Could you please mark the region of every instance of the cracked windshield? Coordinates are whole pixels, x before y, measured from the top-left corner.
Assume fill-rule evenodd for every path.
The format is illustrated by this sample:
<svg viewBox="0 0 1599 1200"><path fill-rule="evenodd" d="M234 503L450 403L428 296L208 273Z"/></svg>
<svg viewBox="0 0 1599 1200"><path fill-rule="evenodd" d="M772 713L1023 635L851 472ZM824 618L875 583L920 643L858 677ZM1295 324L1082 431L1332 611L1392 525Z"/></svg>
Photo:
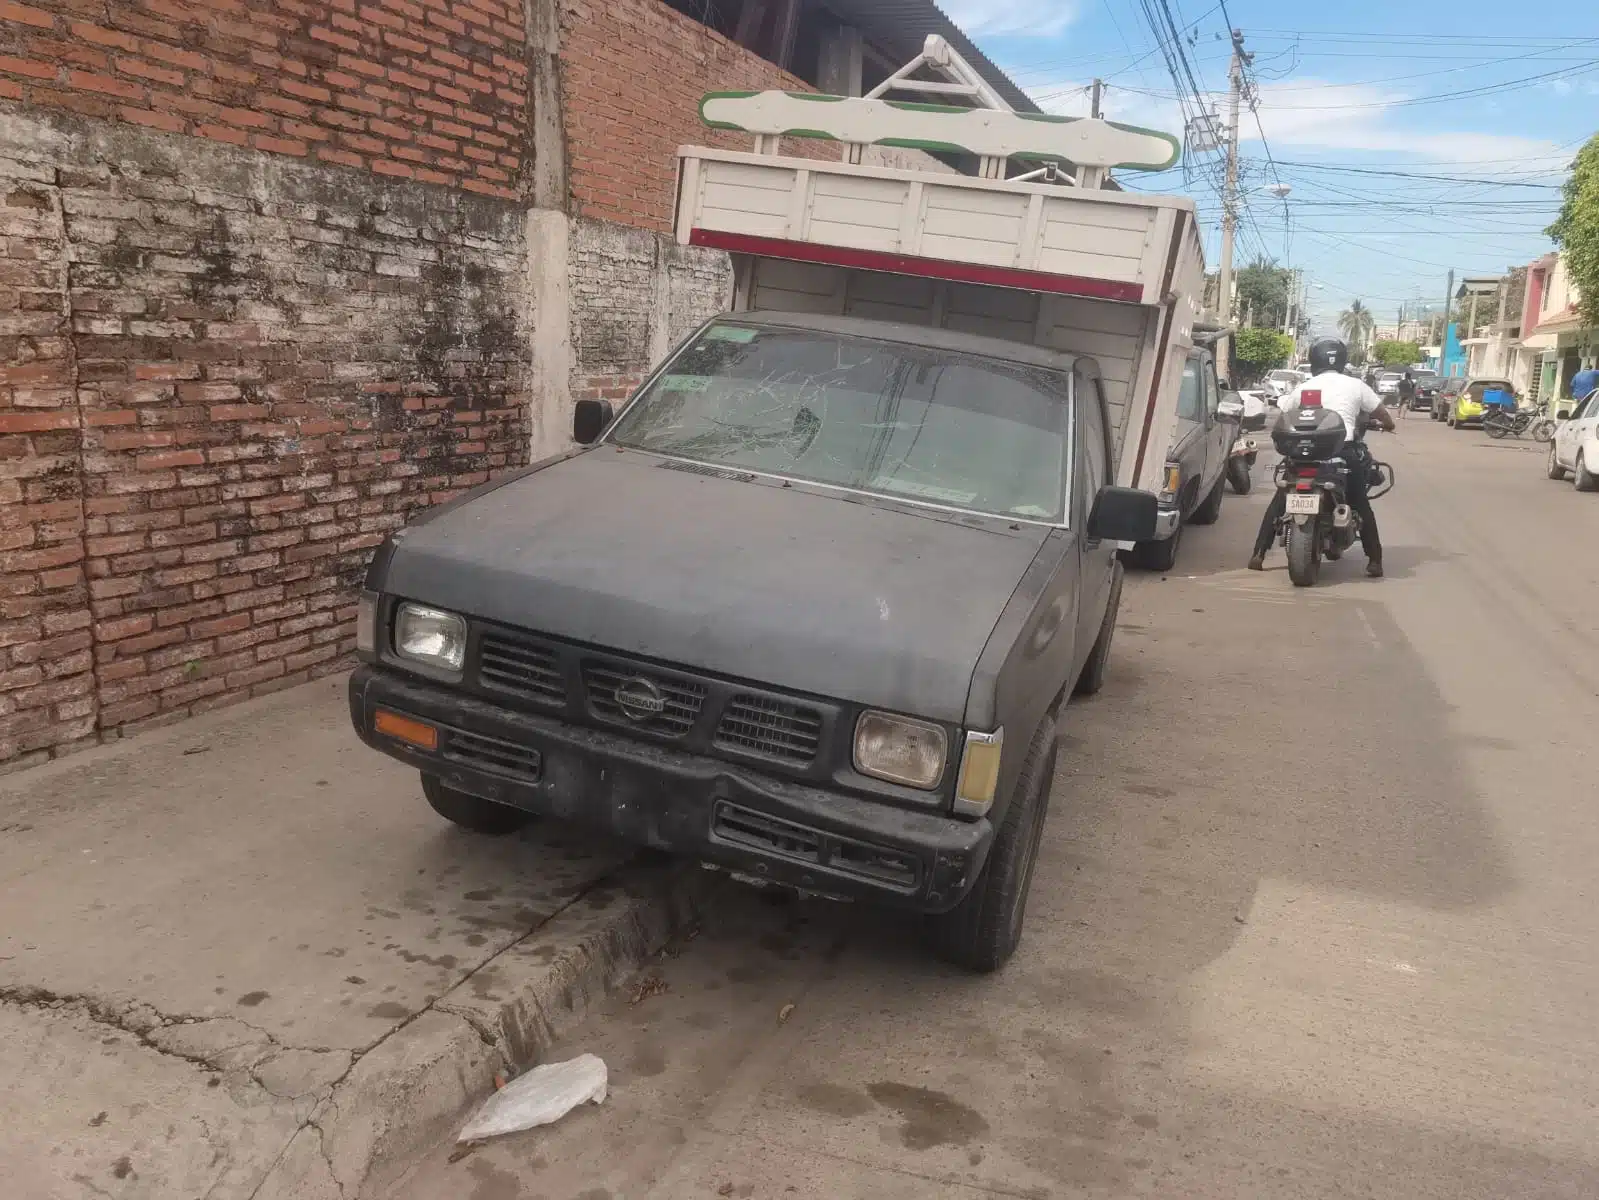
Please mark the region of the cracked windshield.
<svg viewBox="0 0 1599 1200"><path fill-rule="evenodd" d="M1066 376L1049 370L941 351L807 331L715 324L686 349L619 422L611 440L626 447L967 510L1044 521L1062 520L1069 411Z"/></svg>

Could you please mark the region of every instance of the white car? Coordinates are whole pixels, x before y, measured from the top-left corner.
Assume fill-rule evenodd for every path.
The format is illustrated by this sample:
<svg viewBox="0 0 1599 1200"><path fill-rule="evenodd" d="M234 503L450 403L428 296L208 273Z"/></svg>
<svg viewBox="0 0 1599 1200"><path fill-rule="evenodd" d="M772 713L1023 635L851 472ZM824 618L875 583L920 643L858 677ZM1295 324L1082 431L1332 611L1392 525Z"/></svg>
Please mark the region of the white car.
<svg viewBox="0 0 1599 1200"><path fill-rule="evenodd" d="M1276 397L1284 396L1310 376L1296 370L1281 368L1269 371L1263 382L1263 387Z"/></svg>
<svg viewBox="0 0 1599 1200"><path fill-rule="evenodd" d="M1402 379L1402 373L1396 372L1386 372L1379 375L1375 391L1381 396L1391 396L1397 394L1399 384Z"/></svg>
<svg viewBox="0 0 1599 1200"><path fill-rule="evenodd" d="M1574 409L1569 417L1558 425L1549 450L1547 473L1549 478L1559 480L1570 474L1577 491L1599 491L1599 391L1592 393Z"/></svg>

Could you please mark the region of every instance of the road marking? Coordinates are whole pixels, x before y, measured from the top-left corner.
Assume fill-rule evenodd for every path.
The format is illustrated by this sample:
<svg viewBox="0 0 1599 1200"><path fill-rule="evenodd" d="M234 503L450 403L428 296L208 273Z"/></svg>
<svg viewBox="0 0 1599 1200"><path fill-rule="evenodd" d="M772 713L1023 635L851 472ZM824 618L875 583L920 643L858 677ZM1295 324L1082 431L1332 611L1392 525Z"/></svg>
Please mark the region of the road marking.
<svg viewBox="0 0 1599 1200"><path fill-rule="evenodd" d="M1382 645L1363 607L1357 607L1357 614L1363 626L1372 645L1380 651L1382 649Z"/></svg>

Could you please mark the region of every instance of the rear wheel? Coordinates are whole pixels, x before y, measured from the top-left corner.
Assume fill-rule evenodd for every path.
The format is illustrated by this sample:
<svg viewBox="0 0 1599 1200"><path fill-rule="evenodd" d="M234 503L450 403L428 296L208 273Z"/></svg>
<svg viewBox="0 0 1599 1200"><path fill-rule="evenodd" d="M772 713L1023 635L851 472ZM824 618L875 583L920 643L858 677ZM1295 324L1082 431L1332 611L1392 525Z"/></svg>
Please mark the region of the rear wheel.
<svg viewBox="0 0 1599 1200"><path fill-rule="evenodd" d="M1551 442L1546 465L1546 474L1549 479L1558 481L1566 478L1566 469L1559 464L1556 453L1556 446Z"/></svg>
<svg viewBox="0 0 1599 1200"><path fill-rule="evenodd" d="M1316 583L1319 575L1320 559L1319 530L1315 521L1302 523L1296 520L1289 530L1287 550L1289 576L1293 584L1299 587L1310 587Z"/></svg>
<svg viewBox="0 0 1599 1200"><path fill-rule="evenodd" d="M1502 439L1513 431L1513 424L1510 419L1496 414L1492 414L1484 419L1483 427L1488 436L1496 440Z"/></svg>
<svg viewBox="0 0 1599 1200"><path fill-rule="evenodd" d="M1218 476L1214 486L1191 516L1190 521L1197 525L1211 525L1218 519L1225 493L1225 471L1223 475Z"/></svg>
<svg viewBox="0 0 1599 1200"><path fill-rule="evenodd" d="M1575 490L1582 492L1590 492L1599 491L1599 477L1590 471L1586 465L1584 453L1579 451L1576 458L1573 470L1573 479Z"/></svg>
<svg viewBox="0 0 1599 1200"><path fill-rule="evenodd" d="M535 819L534 814L448 787L435 775L423 773L421 777L425 797L434 811L447 820L472 832L490 836L503 836L517 831Z"/></svg>
<svg viewBox="0 0 1599 1200"><path fill-rule="evenodd" d="M987 861L971 891L950 911L927 918L927 937L932 948L942 959L972 972L989 973L1005 965L1019 944L1025 915L1026 902L1046 816L1056 756L1056 725L1051 713L1034 736Z"/></svg>
<svg viewBox="0 0 1599 1200"><path fill-rule="evenodd" d="M1252 481L1249 461L1243 457L1230 458L1226 474L1228 482L1236 494L1245 495L1250 493L1252 486Z"/></svg>

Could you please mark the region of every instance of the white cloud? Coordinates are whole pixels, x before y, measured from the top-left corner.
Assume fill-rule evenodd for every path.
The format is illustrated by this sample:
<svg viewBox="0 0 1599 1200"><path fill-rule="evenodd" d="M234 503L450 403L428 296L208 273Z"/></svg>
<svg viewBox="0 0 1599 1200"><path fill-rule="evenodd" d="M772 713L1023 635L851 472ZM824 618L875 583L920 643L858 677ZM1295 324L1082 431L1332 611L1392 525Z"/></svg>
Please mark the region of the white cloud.
<svg viewBox="0 0 1599 1200"><path fill-rule="evenodd" d="M1298 79L1262 85L1259 105L1260 127L1246 110L1241 120L1240 139L1247 155L1251 143L1259 144L1262 129L1271 147L1279 153L1297 148L1375 153L1395 153L1415 159L1465 164L1514 162L1526 170L1564 171L1571 154L1549 140L1509 134L1427 130L1420 122L1428 120L1428 109L1398 105L1407 95L1390 87ZM1110 85L1105 92L1104 112L1112 119L1180 135L1183 119L1176 101ZM1087 115L1089 103L1083 82L1067 81L1027 89L1045 111L1074 116ZM1205 98L1217 113L1225 113L1225 96L1212 95Z"/></svg>
<svg viewBox="0 0 1599 1200"><path fill-rule="evenodd" d="M1077 16L1076 0L941 0L940 7L966 34L987 36L1024 35L1051 37L1060 34Z"/></svg>

